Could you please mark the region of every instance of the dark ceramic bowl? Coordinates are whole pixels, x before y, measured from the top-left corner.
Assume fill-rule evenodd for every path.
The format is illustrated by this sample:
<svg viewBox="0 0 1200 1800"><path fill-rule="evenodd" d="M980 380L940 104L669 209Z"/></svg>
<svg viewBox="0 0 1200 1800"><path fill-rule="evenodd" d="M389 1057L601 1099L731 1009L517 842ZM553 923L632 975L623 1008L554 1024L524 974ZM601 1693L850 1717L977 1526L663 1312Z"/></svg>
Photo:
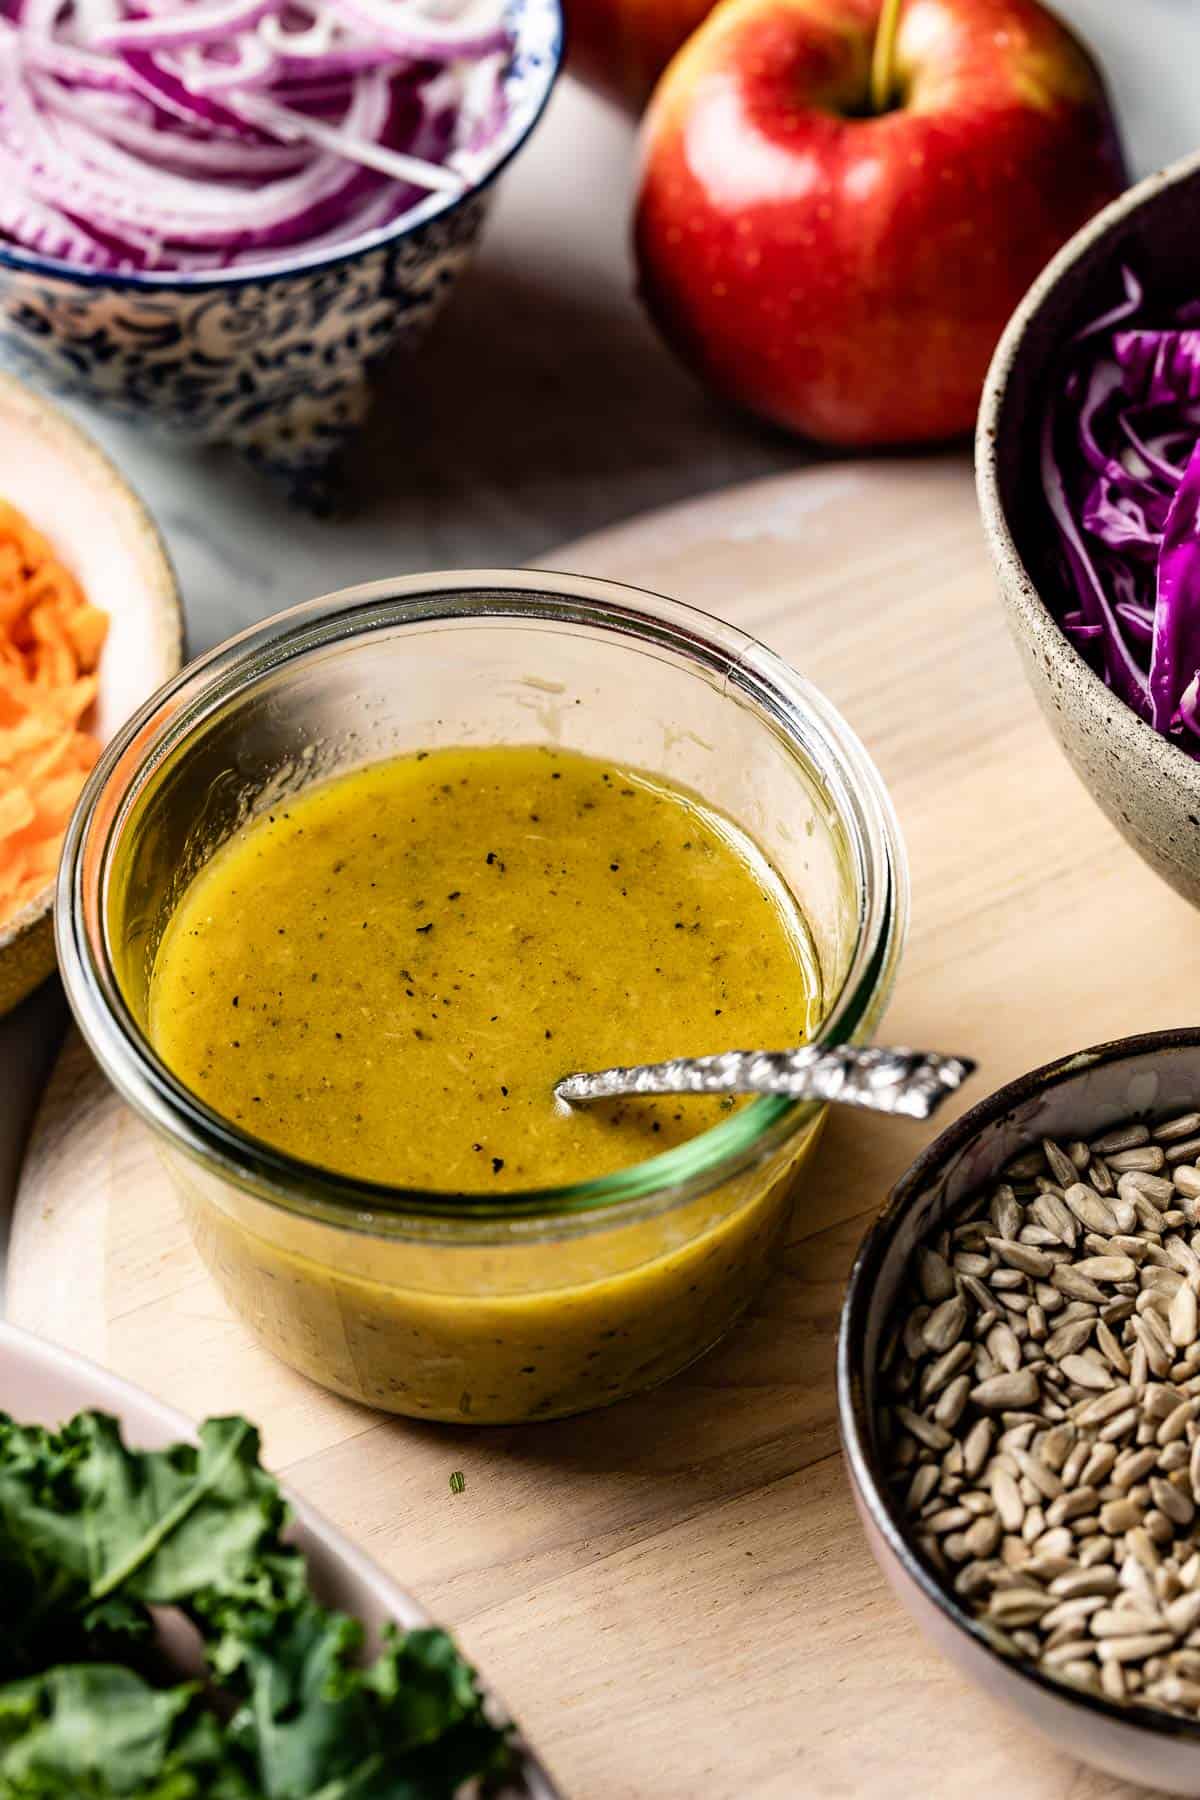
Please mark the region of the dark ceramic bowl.
<svg viewBox="0 0 1200 1800"><path fill-rule="evenodd" d="M1158 734L1115 696L1060 630L1045 601L1062 591L1052 554L1052 530L1039 482L1039 431L1061 347L1077 328L1095 316L1109 294L1119 298L1121 266L1127 262L1144 280L1148 294L1170 300L1200 297L1200 155L1194 155L1135 186L1096 216L1051 261L1014 314L998 347L983 391L976 445L977 481L984 527L1010 626L1037 701L1074 769L1105 813L1142 857L1182 895L1200 905L1200 764Z"/></svg>
<svg viewBox="0 0 1200 1800"><path fill-rule="evenodd" d="M1121 1706L1053 1682L1028 1661L1011 1660L998 1652L981 1626L944 1590L907 1542L903 1522L886 1486L875 1426L877 1368L884 1331L911 1252L969 1193L992 1178L1008 1160L1044 1137L1088 1139L1129 1118L1193 1110L1200 1092L1200 1027L1121 1039L1047 1065L1003 1087L942 1132L900 1181L860 1249L852 1271L841 1320L837 1377L840 1426L854 1498L874 1555L899 1600L926 1634L971 1679L1049 1738L1058 1749L1119 1777L1174 1794L1200 1796L1200 1724L1133 1705Z"/></svg>
<svg viewBox="0 0 1200 1800"><path fill-rule="evenodd" d="M434 194L399 221L331 251L274 260L264 271L105 273L0 245L0 361L35 383L189 442L225 442L300 485L323 470L368 410L370 367L387 351L419 345L474 250L498 180L541 116L562 60L562 20L559 0L509 0L508 19L516 45L505 80L507 116L485 173L461 195Z"/></svg>

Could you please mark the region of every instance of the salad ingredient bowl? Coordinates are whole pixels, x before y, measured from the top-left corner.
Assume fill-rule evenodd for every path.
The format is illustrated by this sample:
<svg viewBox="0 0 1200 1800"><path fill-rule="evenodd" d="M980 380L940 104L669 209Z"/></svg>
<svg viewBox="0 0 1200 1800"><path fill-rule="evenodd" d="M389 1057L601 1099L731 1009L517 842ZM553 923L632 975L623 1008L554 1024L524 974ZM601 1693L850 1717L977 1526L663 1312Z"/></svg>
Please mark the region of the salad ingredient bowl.
<svg viewBox="0 0 1200 1800"><path fill-rule="evenodd" d="M1192 156L1138 184L1099 213L1055 256L1018 307L996 351L983 394L977 433L977 478L984 528L1013 637L1038 703L1065 754L1092 796L1140 856L1186 898L1200 904L1200 763L1156 732L1112 691L1069 640L1056 620L1063 580L1054 551L1054 529L1040 480L1041 434L1046 406L1062 384L1059 367L1064 346L1108 304L1121 298L1124 268L1134 272L1150 297L1172 305L1200 297L1200 243L1193 227L1200 201L1200 156Z"/></svg>
<svg viewBox="0 0 1200 1800"><path fill-rule="evenodd" d="M417 347L474 251L497 181L538 121L558 72L562 36L559 0L513 0L508 16L514 48L503 82L505 117L482 169L461 193L435 192L396 221L347 244L281 254L264 268L107 271L78 265L13 245L0 246L0 352L9 364L46 386L187 442L229 442L255 462L279 471L299 490L314 482L367 410L369 369L388 350Z"/></svg>
<svg viewBox="0 0 1200 1800"><path fill-rule="evenodd" d="M21 1422L55 1428L79 1412L98 1411L116 1418L124 1440L134 1449L154 1451L196 1436L190 1420L121 1378L64 1349L0 1321L0 1377L6 1412ZM377 1647L380 1634L388 1624L410 1631L431 1624L426 1611L348 1539L292 1493L285 1495L294 1520L288 1537L305 1555L314 1596L323 1606L349 1614L365 1625L369 1648ZM556 1800L557 1790L530 1748L518 1741L516 1774L499 1800ZM196 1648L189 1634L165 1631L164 1649L177 1652L185 1669ZM504 1709L491 1697L488 1702L503 1716Z"/></svg>
<svg viewBox="0 0 1200 1800"><path fill-rule="evenodd" d="M182 611L174 573L156 527L135 493L100 449L57 408L11 377L0 375L0 496L19 508L48 537L91 601L109 614L109 633L99 662L99 694L91 725L102 741L109 737L151 690L179 668L183 651ZM53 883L0 928L0 1013L9 1010L49 974L54 965Z"/></svg>
<svg viewBox="0 0 1200 1800"><path fill-rule="evenodd" d="M838 1411L852 1490L871 1548L891 1586L914 1620L964 1674L1071 1755L1130 1781L1179 1794L1200 1795L1200 1721L1066 1687L1049 1677L1030 1657L1001 1655L980 1620L971 1615L914 1549L894 1489L888 1485L879 1424L883 1339L913 1252L971 1194L988 1183L1016 1157L1047 1140L1088 1142L1135 1117L1158 1118L1193 1113L1200 1088L1200 1029L1186 1029L1123 1039L1062 1059L1005 1086L942 1132L902 1179L858 1251L843 1310L838 1349Z"/></svg>

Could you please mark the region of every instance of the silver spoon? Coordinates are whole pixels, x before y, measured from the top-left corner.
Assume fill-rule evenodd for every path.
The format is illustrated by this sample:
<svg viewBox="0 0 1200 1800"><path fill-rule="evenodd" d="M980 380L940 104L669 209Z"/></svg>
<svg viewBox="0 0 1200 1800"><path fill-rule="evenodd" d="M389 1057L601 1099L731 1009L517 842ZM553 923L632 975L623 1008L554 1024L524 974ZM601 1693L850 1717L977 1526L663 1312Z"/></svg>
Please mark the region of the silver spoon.
<svg viewBox="0 0 1200 1800"><path fill-rule="evenodd" d="M841 1045L826 1049L809 1046L784 1051L732 1051L696 1058L679 1058L660 1063L569 1074L555 1085L555 1096L570 1104L645 1095L746 1093L818 1100L884 1113L922 1119L928 1119L976 1068L972 1060L897 1047Z"/></svg>

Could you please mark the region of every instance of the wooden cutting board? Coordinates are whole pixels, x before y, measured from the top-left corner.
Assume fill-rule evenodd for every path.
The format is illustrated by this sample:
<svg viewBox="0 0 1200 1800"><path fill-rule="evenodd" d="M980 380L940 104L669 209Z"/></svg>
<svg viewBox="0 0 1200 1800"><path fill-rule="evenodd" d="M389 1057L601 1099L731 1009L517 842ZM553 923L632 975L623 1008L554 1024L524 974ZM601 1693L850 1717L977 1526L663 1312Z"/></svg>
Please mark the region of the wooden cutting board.
<svg viewBox="0 0 1200 1800"><path fill-rule="evenodd" d="M859 1534L839 1460L833 1387L834 1343L843 1279L864 1228L929 1131L913 1124L835 1119L801 1199L780 1270L752 1315L723 1347L658 1393L572 1422L475 1432L388 1419L327 1395L260 1352L221 1302L193 1252L145 1131L110 1093L75 1041L52 1079L27 1159L14 1228L8 1307L14 1320L89 1354L193 1415L238 1408L264 1424L268 1455L289 1480L454 1628L514 1707L572 1800L886 1800L988 1793L1038 1800L1112 1800L1133 1791L1075 1768L990 1705L921 1641L892 1602ZM893 1038L972 1054L983 1064L974 1096L1047 1058L1117 1034L1194 1021L1195 914L1149 873L1106 823L1063 763L1027 692L994 599L965 459L830 465L707 498L602 533L547 557L546 565L642 583L720 613L763 638L827 691L862 734L890 784L912 856L915 920L887 1030Z"/></svg>

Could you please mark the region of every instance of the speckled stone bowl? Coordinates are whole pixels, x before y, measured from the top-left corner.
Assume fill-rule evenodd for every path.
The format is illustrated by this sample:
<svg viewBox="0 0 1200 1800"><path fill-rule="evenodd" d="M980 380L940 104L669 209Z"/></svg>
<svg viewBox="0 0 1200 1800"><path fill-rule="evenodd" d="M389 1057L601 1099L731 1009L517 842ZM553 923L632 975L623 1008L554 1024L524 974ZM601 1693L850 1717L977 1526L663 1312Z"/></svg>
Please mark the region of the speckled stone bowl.
<svg viewBox="0 0 1200 1800"><path fill-rule="evenodd" d="M1200 153L1138 184L1097 215L1052 260L1013 315L992 361L981 404L976 445L977 481L984 527L1010 626L1035 695L1069 761L1102 809L1141 856L1182 895L1200 905L1200 765L1163 738L1115 697L1060 630L1045 602L1059 578L1053 572L1051 527L1039 484L1038 434L1059 348L1078 326L1096 315L1106 295L1119 288L1119 267L1128 261L1145 281L1148 294L1169 300L1200 297Z"/></svg>

